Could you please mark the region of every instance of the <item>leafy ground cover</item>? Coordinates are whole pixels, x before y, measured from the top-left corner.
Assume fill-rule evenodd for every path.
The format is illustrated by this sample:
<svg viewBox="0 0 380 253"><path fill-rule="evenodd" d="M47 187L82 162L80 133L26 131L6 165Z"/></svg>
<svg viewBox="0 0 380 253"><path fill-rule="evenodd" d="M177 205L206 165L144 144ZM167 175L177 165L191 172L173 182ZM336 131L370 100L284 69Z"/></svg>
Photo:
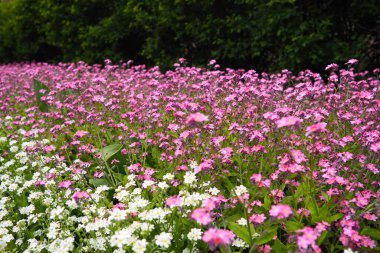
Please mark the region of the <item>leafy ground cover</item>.
<svg viewBox="0 0 380 253"><path fill-rule="evenodd" d="M319 74L307 70L295 75L286 69L277 74L257 73L253 70L218 70L218 66L213 60L207 69L187 67L181 58L174 70L161 73L158 68L147 69L143 66L120 65L90 66L82 62L70 64L16 64L0 66L0 250L6 252L291 252L379 252L380 229L379 216L380 115L379 70L356 73L354 68L357 61L353 59L340 69L336 64L327 65L325 73Z"/></svg>

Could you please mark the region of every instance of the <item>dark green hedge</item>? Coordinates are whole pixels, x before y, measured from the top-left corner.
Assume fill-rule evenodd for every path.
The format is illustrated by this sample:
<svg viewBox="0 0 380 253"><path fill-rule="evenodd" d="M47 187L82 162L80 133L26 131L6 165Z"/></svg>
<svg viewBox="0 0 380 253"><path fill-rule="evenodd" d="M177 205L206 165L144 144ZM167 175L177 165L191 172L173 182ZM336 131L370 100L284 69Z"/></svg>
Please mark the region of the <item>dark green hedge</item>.
<svg viewBox="0 0 380 253"><path fill-rule="evenodd" d="M379 66L380 52L379 38L380 24L380 9L376 0L353 1L275 0L269 1L251 0L80 0L0 0L0 62L25 61L46 61L50 62L83 60L90 63L102 62L106 57L114 61L133 59L137 63L157 64L164 68L168 68L180 57L185 57L193 65L206 65L209 59L216 59L223 67L252 68L262 71L273 71L286 68L296 71L307 68L320 71L327 63L335 62L342 63L350 58L359 58L362 68L373 68Z"/></svg>

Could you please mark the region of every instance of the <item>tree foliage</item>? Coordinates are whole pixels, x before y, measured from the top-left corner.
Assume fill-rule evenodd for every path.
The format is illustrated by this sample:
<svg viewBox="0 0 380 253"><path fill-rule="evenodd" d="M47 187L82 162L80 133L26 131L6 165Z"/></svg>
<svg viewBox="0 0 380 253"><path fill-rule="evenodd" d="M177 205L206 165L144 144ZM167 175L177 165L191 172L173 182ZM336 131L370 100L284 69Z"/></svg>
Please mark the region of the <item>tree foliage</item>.
<svg viewBox="0 0 380 253"><path fill-rule="evenodd" d="M362 1L324 0L320 1L298 0L168 0L144 1L138 0L90 0L86 1L74 0L61 1L51 0L9 0L0 2L0 61L71 61L84 60L90 63L102 62L106 57L115 61L132 59L139 63L157 64L164 68L168 68L180 57L185 57L191 63L197 65L205 65L209 59L215 59L225 67L244 68L252 68L262 71L271 71L287 68L295 71L307 68L320 71L327 63L334 62L340 63L354 57L360 60L362 68L370 68L379 66L380 52L379 45L380 11L375 0Z"/></svg>

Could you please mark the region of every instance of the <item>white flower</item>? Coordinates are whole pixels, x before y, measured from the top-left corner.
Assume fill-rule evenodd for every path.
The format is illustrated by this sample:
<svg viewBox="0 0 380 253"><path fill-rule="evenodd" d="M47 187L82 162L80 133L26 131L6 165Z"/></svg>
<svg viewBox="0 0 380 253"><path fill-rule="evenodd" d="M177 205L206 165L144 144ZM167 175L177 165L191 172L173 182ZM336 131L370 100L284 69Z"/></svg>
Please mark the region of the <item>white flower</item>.
<svg viewBox="0 0 380 253"><path fill-rule="evenodd" d="M56 218L61 219L63 218L62 214L65 210L64 207L58 206L57 207L51 210L50 215L50 219L54 219Z"/></svg>
<svg viewBox="0 0 380 253"><path fill-rule="evenodd" d="M198 163L196 161L192 161L189 165L189 167L193 170L197 168L198 167Z"/></svg>
<svg viewBox="0 0 380 253"><path fill-rule="evenodd" d="M247 220L244 218L242 218L238 220L237 223L242 226L247 226Z"/></svg>
<svg viewBox="0 0 380 253"><path fill-rule="evenodd" d="M110 241L110 245L113 247L117 246L115 247L122 248L124 244L125 245L129 246L133 244L136 240L136 238L129 229L123 229L118 231L111 237Z"/></svg>
<svg viewBox="0 0 380 253"><path fill-rule="evenodd" d="M174 174L170 173L168 173L164 175L163 178L165 180L173 180L174 178Z"/></svg>
<svg viewBox="0 0 380 253"><path fill-rule="evenodd" d="M247 193L248 193L248 189L244 186L242 185L240 185L234 188L234 194L235 192L237 196L241 196Z"/></svg>
<svg viewBox="0 0 380 253"><path fill-rule="evenodd" d="M219 194L220 192L220 190L215 187L213 187L208 190L210 194L215 196Z"/></svg>
<svg viewBox="0 0 380 253"><path fill-rule="evenodd" d="M169 248L171 241L173 238L171 234L169 233L163 232L160 234L155 236L155 241L156 245L157 245L163 248Z"/></svg>
<svg viewBox="0 0 380 253"><path fill-rule="evenodd" d="M190 185L191 185L197 180L196 177L195 173L190 171L187 171L184 176L184 183Z"/></svg>
<svg viewBox="0 0 380 253"><path fill-rule="evenodd" d="M166 189L170 187L169 186L166 182L160 182L160 184L159 182L157 186L162 189Z"/></svg>
<svg viewBox="0 0 380 253"><path fill-rule="evenodd" d="M136 253L142 253L146 251L147 244L148 244L146 240L144 239L140 240L137 240L133 245L132 250Z"/></svg>
<svg viewBox="0 0 380 253"><path fill-rule="evenodd" d="M109 218L111 220L118 220L116 221L125 220L126 218L127 212L125 210L115 209L111 212L111 214Z"/></svg>
<svg viewBox="0 0 380 253"><path fill-rule="evenodd" d="M156 183L153 181L149 180L145 180L142 185L142 186L144 189L149 187L150 186L154 185Z"/></svg>
<svg viewBox="0 0 380 253"><path fill-rule="evenodd" d="M187 236L189 240L194 241L200 240L202 236L202 233L201 229L193 228L188 234Z"/></svg>
<svg viewBox="0 0 380 253"><path fill-rule="evenodd" d="M16 146L11 146L9 150L13 153L15 153L20 149Z"/></svg>
<svg viewBox="0 0 380 253"><path fill-rule="evenodd" d="M239 238L237 238L237 240L236 238L232 244L232 246L234 246L240 248L245 248L249 247L249 245L241 239Z"/></svg>
<svg viewBox="0 0 380 253"><path fill-rule="evenodd" d="M60 224L56 222L51 222L53 223L50 223L49 229L47 235L48 238L51 239L55 239L57 236L60 229Z"/></svg>
<svg viewBox="0 0 380 253"><path fill-rule="evenodd" d="M345 248L344 253L359 253L356 251L354 251L350 248L346 249Z"/></svg>
<svg viewBox="0 0 380 253"><path fill-rule="evenodd" d="M92 249L100 251L105 251L106 249L106 239L102 237L97 237L95 238L90 238L89 241L89 245L90 245Z"/></svg>

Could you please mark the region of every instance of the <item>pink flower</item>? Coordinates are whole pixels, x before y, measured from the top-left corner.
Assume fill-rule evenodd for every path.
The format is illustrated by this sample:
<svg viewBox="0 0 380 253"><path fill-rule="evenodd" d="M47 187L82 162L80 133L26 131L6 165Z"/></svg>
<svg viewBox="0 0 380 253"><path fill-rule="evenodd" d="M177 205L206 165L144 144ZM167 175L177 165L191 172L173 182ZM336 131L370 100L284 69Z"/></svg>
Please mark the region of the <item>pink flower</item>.
<svg viewBox="0 0 380 253"><path fill-rule="evenodd" d="M218 207L221 203L226 201L224 197L221 195L217 197L214 196L207 199L204 199L202 202L202 207L206 209L206 210L210 212L211 211Z"/></svg>
<svg viewBox="0 0 380 253"><path fill-rule="evenodd" d="M56 148L54 145L49 145L47 146L46 146L43 148L44 152L51 152L57 149Z"/></svg>
<svg viewBox="0 0 380 253"><path fill-rule="evenodd" d="M338 70L338 65L334 63L333 63L329 65L325 68L325 70L329 70L334 71Z"/></svg>
<svg viewBox="0 0 380 253"><path fill-rule="evenodd" d="M186 120L186 124L192 125L191 124L199 123L203 122L208 121L208 116L205 115L201 113L197 112L198 113L191 114L188 116Z"/></svg>
<svg viewBox="0 0 380 253"><path fill-rule="evenodd" d="M305 227L301 230L298 230L297 232L302 234L297 236L297 242L299 249L303 250L307 250L310 245L316 252L317 247L318 247L315 243L316 239L318 238L319 234L315 232L313 228L309 227Z"/></svg>
<svg viewBox="0 0 380 253"><path fill-rule="evenodd" d="M351 59L345 64L348 65L354 65L358 63L358 60L356 59Z"/></svg>
<svg viewBox="0 0 380 253"><path fill-rule="evenodd" d="M59 183L59 188L68 188L74 183L72 181L68 180L64 181L63 181Z"/></svg>
<svg viewBox="0 0 380 253"><path fill-rule="evenodd" d="M287 218L293 214L293 212L290 206L288 205L280 204L278 205L272 205L271 209L270 210L270 215L279 219Z"/></svg>
<svg viewBox="0 0 380 253"><path fill-rule="evenodd" d="M39 180L35 182L35 186L37 187L42 186L46 186L46 185L45 181L41 180Z"/></svg>
<svg viewBox="0 0 380 253"><path fill-rule="evenodd" d="M46 177L48 180L53 179L57 178L56 177L56 174L54 173L48 173Z"/></svg>
<svg viewBox="0 0 380 253"><path fill-rule="evenodd" d="M375 143L370 146L370 150L375 151L373 152L378 152L380 149L380 142L376 142L378 143Z"/></svg>
<svg viewBox="0 0 380 253"><path fill-rule="evenodd" d="M266 218L264 214L253 214L249 219L249 221L254 223L256 224L260 224L264 222Z"/></svg>
<svg viewBox="0 0 380 253"><path fill-rule="evenodd" d="M212 228L209 228L204 234L202 238L202 240L208 244L211 250L215 250L218 246L223 245L228 245L232 243L235 237L234 233L228 230Z"/></svg>
<svg viewBox="0 0 380 253"><path fill-rule="evenodd" d="M194 210L191 215L191 218L195 220L199 223L203 225L206 225L213 221L212 220L210 213L204 208L198 208Z"/></svg>
<svg viewBox="0 0 380 253"><path fill-rule="evenodd" d="M80 192L75 192L72 196L72 198L76 201L78 201L82 199L86 199L90 198L90 195L86 192L82 191Z"/></svg>
<svg viewBox="0 0 380 253"><path fill-rule="evenodd" d="M169 197L166 201L167 202L165 202L167 206L172 207L178 207L182 206L182 200L180 196L171 196L173 197Z"/></svg>
<svg viewBox="0 0 380 253"><path fill-rule="evenodd" d="M95 179L96 178L100 178L104 176L104 173L100 171L96 171L94 174Z"/></svg>
<svg viewBox="0 0 380 253"><path fill-rule="evenodd" d="M77 131L74 135L75 138L81 138L87 135L89 133L86 131L81 130Z"/></svg>
<svg viewBox="0 0 380 253"><path fill-rule="evenodd" d="M262 177L262 175L260 174L252 174L252 177L251 175L250 179L252 183L257 183L261 181Z"/></svg>
<svg viewBox="0 0 380 253"><path fill-rule="evenodd" d="M327 123L321 122L322 123L318 123L311 126L307 127L306 132L306 136L308 136L312 134L316 134L326 131L326 127Z"/></svg>
<svg viewBox="0 0 380 253"><path fill-rule="evenodd" d="M122 203L119 203L115 204L112 208L112 210L119 209L120 210L124 210L126 207L126 205Z"/></svg>
<svg viewBox="0 0 380 253"><path fill-rule="evenodd" d="M302 151L298 150L291 150L291 154L295 162L298 164L303 163L301 162L306 162L307 160L307 159L303 153Z"/></svg>
<svg viewBox="0 0 380 253"><path fill-rule="evenodd" d="M297 126L303 121L299 118L294 116L287 116L289 117L284 117L277 121L276 122L277 128L287 127L292 126Z"/></svg>

